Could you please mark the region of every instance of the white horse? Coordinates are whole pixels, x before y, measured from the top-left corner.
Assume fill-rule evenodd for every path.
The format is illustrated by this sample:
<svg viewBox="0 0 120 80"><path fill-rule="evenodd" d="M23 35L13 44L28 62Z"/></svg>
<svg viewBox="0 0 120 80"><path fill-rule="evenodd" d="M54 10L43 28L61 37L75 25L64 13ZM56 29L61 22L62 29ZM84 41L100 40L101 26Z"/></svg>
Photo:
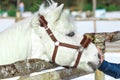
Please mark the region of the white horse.
<svg viewBox="0 0 120 80"><path fill-rule="evenodd" d="M58 4L54 2L53 1L49 7L44 7L43 3L42 5L41 5L39 10L38 13L29 18L16 23L6 30L0 33L0 65L5 65L13 63L17 61L28 59L36 58L41 59L47 61L52 61L62 66L67 66L72 67L76 64L77 64L76 67L86 71L89 72L93 72L98 67L99 61L98 55L98 51L95 45L91 42L89 44L86 48L82 47L81 48L82 44L79 43L83 40L84 37L79 35L75 30L74 28L75 28L73 24L70 21L68 15L65 14L67 13L62 12L63 7L63 3L59 6L56 5ZM59 46L58 49L57 50L55 58L53 60L53 54L55 46ZM52 35L58 40L56 41L52 40L51 35ZM46 30L49 30L47 29L51 30L52 34L48 34ZM77 62L78 54L81 60ZM64 44L60 46L61 41L63 43L65 43L65 47ZM48 24L44 23L45 19L46 20ZM40 26L42 23L41 21L43 21L43 24L44 25ZM80 56L81 52L82 53L81 58ZM40 18L41 16L41 20Z"/></svg>

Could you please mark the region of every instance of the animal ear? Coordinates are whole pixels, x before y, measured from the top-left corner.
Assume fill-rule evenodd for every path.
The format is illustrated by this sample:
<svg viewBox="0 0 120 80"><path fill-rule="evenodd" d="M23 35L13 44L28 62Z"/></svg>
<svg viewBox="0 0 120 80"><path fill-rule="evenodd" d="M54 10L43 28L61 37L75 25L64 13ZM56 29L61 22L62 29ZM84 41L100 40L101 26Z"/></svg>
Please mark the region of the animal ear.
<svg viewBox="0 0 120 80"><path fill-rule="evenodd" d="M64 4L61 4L61 5L57 7L53 10L52 10L47 14L47 18L50 19L48 20L54 22L58 20L61 15Z"/></svg>

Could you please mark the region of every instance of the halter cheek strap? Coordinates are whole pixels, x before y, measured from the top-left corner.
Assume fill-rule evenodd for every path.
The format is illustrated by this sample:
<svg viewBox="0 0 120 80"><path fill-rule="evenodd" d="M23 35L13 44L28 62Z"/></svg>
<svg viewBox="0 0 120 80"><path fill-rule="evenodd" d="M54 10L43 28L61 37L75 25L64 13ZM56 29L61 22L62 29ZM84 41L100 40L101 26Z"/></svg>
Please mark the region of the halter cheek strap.
<svg viewBox="0 0 120 80"><path fill-rule="evenodd" d="M39 20L41 28L42 27L44 27L49 36L55 44L55 45L52 57L52 62L55 63L55 61L57 53L59 46L61 46L69 48L76 49L78 51L78 55L76 59L75 63L73 67L76 68L78 66L82 53L85 47L86 48L87 48L91 41L91 39L87 38L88 37L84 35L84 37L80 43L82 46L79 46L66 43L60 42L58 41L50 29L47 25L48 24L44 17L44 16L41 15ZM66 67L68 67L67 65Z"/></svg>

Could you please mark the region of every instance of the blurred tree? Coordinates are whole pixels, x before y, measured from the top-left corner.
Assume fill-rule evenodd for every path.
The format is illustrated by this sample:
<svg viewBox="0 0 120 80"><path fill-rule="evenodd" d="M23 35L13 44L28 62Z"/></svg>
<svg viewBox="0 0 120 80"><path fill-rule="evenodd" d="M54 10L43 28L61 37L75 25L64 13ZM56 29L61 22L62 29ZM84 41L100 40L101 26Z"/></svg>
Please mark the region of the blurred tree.
<svg viewBox="0 0 120 80"><path fill-rule="evenodd" d="M97 9L105 8L107 11L116 11L120 10L120 6L119 3L120 5L120 0L97 0Z"/></svg>
<svg viewBox="0 0 120 80"><path fill-rule="evenodd" d="M64 5L67 9L68 8L74 5L75 4L75 0L74 1L70 0L55 0L53 1L60 3L58 4L64 3Z"/></svg>
<svg viewBox="0 0 120 80"><path fill-rule="evenodd" d="M42 1L43 0L21 0L19 1L24 2L25 6L25 11L32 11L33 12L38 10L39 6ZM2 10L6 11L10 9L8 8L12 9L10 8L13 7L13 9L17 10L17 0L0 0L0 3L2 7Z"/></svg>
<svg viewBox="0 0 120 80"><path fill-rule="evenodd" d="M16 0L0 0L0 5L2 6L2 10L6 10L4 11L8 10L11 5L15 7L16 5L17 7Z"/></svg>
<svg viewBox="0 0 120 80"><path fill-rule="evenodd" d="M0 2L1 6L1 10L4 12L2 13L7 12L8 12L8 15L11 16L15 16L16 14L16 5L17 5L15 0L1 0Z"/></svg>
<svg viewBox="0 0 120 80"><path fill-rule="evenodd" d="M93 3L92 5L92 0L85 0L84 3L83 7L83 11L88 11L88 10L92 11L93 7L92 9L93 5L92 7Z"/></svg>
<svg viewBox="0 0 120 80"><path fill-rule="evenodd" d="M39 7L40 3L41 5L42 0L20 0L23 1L25 4L25 10L28 11L32 11L33 12L38 11Z"/></svg>
<svg viewBox="0 0 120 80"><path fill-rule="evenodd" d="M92 0L73 0L75 1L71 0L55 0L53 1L60 3L58 4L64 3L66 8L71 8L71 7L75 10L80 10L84 11L88 10L92 10ZM105 8L107 11L120 10L120 6L119 3L120 5L120 0L97 0L97 7L98 9ZM48 1L46 0L21 0L19 1L23 1L25 5L25 11L30 11L34 12L38 10L39 6L40 5L42 1ZM12 9L14 9L14 11L18 9L16 9L17 7L17 0L0 0L0 4L2 11L8 11L6 10L13 11Z"/></svg>

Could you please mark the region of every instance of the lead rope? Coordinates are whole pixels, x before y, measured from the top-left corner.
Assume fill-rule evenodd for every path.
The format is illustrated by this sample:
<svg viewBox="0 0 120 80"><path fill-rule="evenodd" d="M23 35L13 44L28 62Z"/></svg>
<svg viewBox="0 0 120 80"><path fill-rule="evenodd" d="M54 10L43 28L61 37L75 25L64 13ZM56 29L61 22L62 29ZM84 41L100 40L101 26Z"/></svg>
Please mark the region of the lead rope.
<svg viewBox="0 0 120 80"><path fill-rule="evenodd" d="M52 58L52 62L55 63L55 61L58 49L59 46L68 47L68 48L77 49L78 53L78 55L74 65L73 68L76 68L78 66L82 53L84 49L85 48L90 44L91 40L92 39L87 38L87 36L84 36L83 40L79 43L83 46L78 46L65 43L61 42L58 41L50 29L47 25L48 24L44 17L45 16L40 15L39 23L40 21L40 26L45 28L46 31L52 40L55 44L55 48L54 49ZM67 66L66 66L64 67L69 67Z"/></svg>

